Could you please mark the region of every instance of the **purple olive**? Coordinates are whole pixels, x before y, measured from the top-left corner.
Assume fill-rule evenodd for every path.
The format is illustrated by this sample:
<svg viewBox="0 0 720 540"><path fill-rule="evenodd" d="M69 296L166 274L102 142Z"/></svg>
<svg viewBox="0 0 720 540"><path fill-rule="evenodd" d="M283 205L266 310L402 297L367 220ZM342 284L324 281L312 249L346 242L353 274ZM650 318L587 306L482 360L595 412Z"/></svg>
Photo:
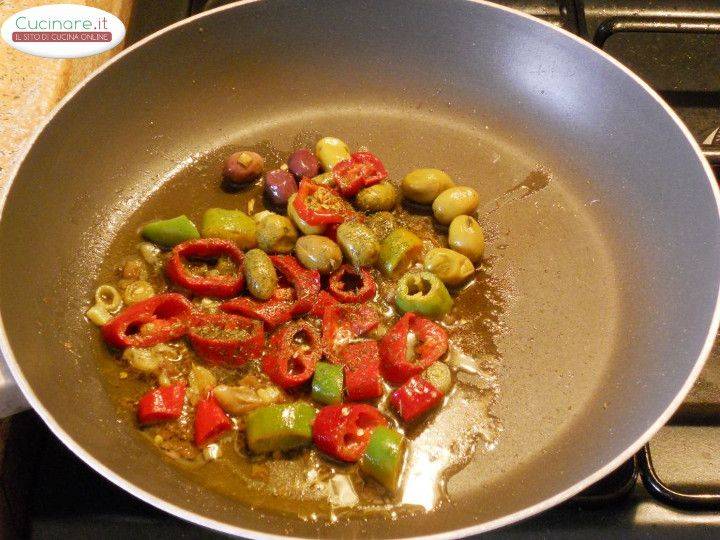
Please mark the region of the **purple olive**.
<svg viewBox="0 0 720 540"><path fill-rule="evenodd" d="M225 160L223 171L223 181L230 186L237 187L255 180L262 174L264 163L263 158L255 152L249 151L241 151L232 154Z"/></svg>
<svg viewBox="0 0 720 540"><path fill-rule="evenodd" d="M294 177L290 172L281 169L277 169L267 173L265 177L265 192L270 201L275 205L281 206L286 204L290 196L297 192L297 183Z"/></svg>
<svg viewBox="0 0 720 540"><path fill-rule="evenodd" d="M318 175L319 171L319 162L315 155L309 150L305 148L302 148L295 151L289 158L287 163L289 171L297 178L307 177L311 178Z"/></svg>

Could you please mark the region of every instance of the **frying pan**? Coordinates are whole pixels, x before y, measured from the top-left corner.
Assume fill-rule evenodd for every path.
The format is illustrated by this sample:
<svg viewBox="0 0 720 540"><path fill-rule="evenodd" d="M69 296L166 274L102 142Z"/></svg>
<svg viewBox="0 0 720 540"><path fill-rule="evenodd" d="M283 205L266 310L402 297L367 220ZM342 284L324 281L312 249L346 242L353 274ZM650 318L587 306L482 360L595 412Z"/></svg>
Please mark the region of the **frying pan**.
<svg viewBox="0 0 720 540"><path fill-rule="evenodd" d="M2 352L26 397L58 437L100 474L151 504L195 523L244 536L359 537L464 536L515 522L567 499L629 458L670 417L700 371L718 327L720 228L717 187L688 130L648 86L614 60L569 34L512 10L477 1L268 0L242 2L175 24L123 52L67 97L38 133L5 190L0 225L0 312L2 316ZM299 133L337 134L354 147L364 144L381 154L395 179L413 166L439 166L483 194L483 221L491 224L489 253L495 273L507 281L507 308L497 340L499 397L492 410L504 427L494 450L482 452L448 482L450 501L434 512L392 520L382 516L320 524L254 509L192 482L148 446L117 414L105 391L96 358L98 335L82 317L103 257L118 228L144 203L171 187L177 173L202 176L195 163L209 151L267 141L288 150ZM550 173L544 189L514 188L539 167ZM193 189L207 189L201 180L178 195L184 208L193 204Z"/></svg>

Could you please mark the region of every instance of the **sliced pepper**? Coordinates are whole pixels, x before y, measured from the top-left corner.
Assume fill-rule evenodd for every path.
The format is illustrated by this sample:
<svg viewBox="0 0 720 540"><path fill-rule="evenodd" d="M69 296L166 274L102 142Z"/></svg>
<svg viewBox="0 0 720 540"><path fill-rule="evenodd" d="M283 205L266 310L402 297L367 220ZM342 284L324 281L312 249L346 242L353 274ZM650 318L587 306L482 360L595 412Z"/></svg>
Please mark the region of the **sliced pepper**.
<svg viewBox="0 0 720 540"><path fill-rule="evenodd" d="M325 404L337 404L343 402L343 368L340 366L323 362L319 362L316 367L312 382L312 398L316 401Z"/></svg>
<svg viewBox="0 0 720 540"><path fill-rule="evenodd" d="M438 359L448 350L448 336L446 331L440 326L424 317L418 316L413 313L405 313L388 331L380 342L380 346L383 374L388 381L394 384L401 384L411 377L420 373Z"/></svg>
<svg viewBox="0 0 720 540"><path fill-rule="evenodd" d="M200 236L196 227L192 221L184 215L182 215L171 219L154 221L144 226L141 232L144 238L154 243L164 247L172 247L187 240L198 239Z"/></svg>
<svg viewBox="0 0 720 540"><path fill-rule="evenodd" d="M292 309L293 315L298 315L306 313L311 310L321 290L321 280L319 271L314 270L310 270L303 267L296 258L290 255L276 255L269 257L276 268L293 287L295 291L295 302Z"/></svg>
<svg viewBox="0 0 720 540"><path fill-rule="evenodd" d="M453 383L452 378L452 373L449 367L444 363L439 361L435 361L422 372L421 377L429 382L437 389L445 395L449 393L452 388Z"/></svg>
<svg viewBox="0 0 720 540"><path fill-rule="evenodd" d="M422 242L420 238L409 230L402 228L396 228L389 233L382 241L380 245L379 258L380 268L386 276L396 276L405 271L415 262L420 259L422 251Z"/></svg>
<svg viewBox="0 0 720 540"><path fill-rule="evenodd" d="M269 349L262 361L262 369L274 383L286 389L296 387L311 379L322 354L322 348L320 344L320 337L314 327L304 321L289 322L274 333L269 342Z"/></svg>
<svg viewBox="0 0 720 540"><path fill-rule="evenodd" d="M135 347L148 347L183 337L187 330L187 322L192 309L192 304L183 296L177 293L168 293L154 296L130 306L100 328L104 339L108 344L116 348Z"/></svg>
<svg viewBox="0 0 720 540"><path fill-rule="evenodd" d="M235 315L224 313L211 314L207 313L196 313L191 317L188 329L188 337L195 352L204 360L210 364L217 364L229 367L237 367L260 355L264 344L264 335L262 324L258 321Z"/></svg>
<svg viewBox="0 0 720 540"><path fill-rule="evenodd" d="M311 405L303 402L295 402L288 404L280 404L261 407L249 413L246 420L246 432L248 448L253 452L257 454L278 451L284 451L309 444L312 438L312 425L317 413Z"/></svg>
<svg viewBox="0 0 720 540"><path fill-rule="evenodd" d="M220 309L226 312L238 314L260 320L269 328L274 328L290 320L291 320L295 303L295 294L292 288L286 287L277 287L273 293L273 297L266 301L260 301L247 297L238 297L225 302L220 305Z"/></svg>
<svg viewBox="0 0 720 540"><path fill-rule="evenodd" d="M376 184L388 177L388 174L383 164L379 158L370 152L357 152L350 155L350 159L339 162L333 167L332 172L333 178L341 194L346 197L351 197L357 194L360 189Z"/></svg>
<svg viewBox="0 0 720 540"><path fill-rule="evenodd" d="M196 407L194 423L194 438L196 446L201 446L217 438L219 435L232 428L232 423L230 419L220 406L215 397L211 394L198 402Z"/></svg>
<svg viewBox="0 0 720 540"><path fill-rule="evenodd" d="M402 276L398 282L396 292L396 304L402 311L418 313L433 318L439 318L451 311L453 304L453 300L443 282L435 275L426 271L420 272L409 272Z"/></svg>
<svg viewBox="0 0 720 540"><path fill-rule="evenodd" d="M377 409L369 405L363 404L339 404L325 407L318 413L313 426L313 443L324 453L336 459L347 462L354 462L359 460L366 448L371 436L372 431L378 427L386 425L387 421Z"/></svg>
<svg viewBox="0 0 720 540"><path fill-rule="evenodd" d="M361 336L377 327L380 322L378 314L372 307L366 304L338 304L325 308L322 324L322 337L324 351L331 363L341 363L337 356L337 351L350 340Z"/></svg>
<svg viewBox="0 0 720 540"><path fill-rule="evenodd" d="M138 419L141 424L150 424L163 421L173 420L178 418L182 412L186 390L186 383L177 383L171 385L158 387L151 390L141 397L138 403L137 415Z"/></svg>
<svg viewBox="0 0 720 540"><path fill-rule="evenodd" d="M329 237L333 242L337 242L337 231L341 223L333 223L328 225L322 235Z"/></svg>
<svg viewBox="0 0 720 540"><path fill-rule="evenodd" d="M323 234L326 230L327 225L320 225L314 226L309 224L302 219L295 209L295 205L294 203L297 197L297 193L294 193L289 197L287 207L287 213L288 217L297 228L305 235L316 234Z"/></svg>
<svg viewBox="0 0 720 540"><path fill-rule="evenodd" d="M257 246L256 229L256 224L252 217L239 210L231 210L219 208L210 208L204 213L202 223L202 236L206 238L218 238L233 241L240 249L245 250L251 249Z"/></svg>
<svg viewBox="0 0 720 540"><path fill-rule="evenodd" d="M357 269L349 264L344 264L335 272L329 277L328 288L331 294L342 303L358 303L370 300L375 296L376 290L376 284L370 273L364 269Z"/></svg>
<svg viewBox="0 0 720 540"><path fill-rule="evenodd" d="M326 291L321 291L318 295L316 300L312 308L308 313L316 317L322 318L324 314L326 308L333 306L339 303L331 294Z"/></svg>
<svg viewBox="0 0 720 540"><path fill-rule="evenodd" d="M244 286L244 276L242 270L244 255L235 244L228 240L216 239L200 239L185 242L176 246L172 251L166 265L166 274L176 284L189 290L195 294L202 296L226 297L235 296ZM234 264L231 274L219 274L215 268L202 274L195 272L187 266L192 259L207 262L219 261L224 256Z"/></svg>
<svg viewBox="0 0 720 540"><path fill-rule="evenodd" d="M315 184L307 178L302 178L297 195L292 202L294 209L302 220L311 226L325 225L333 223L340 223L352 217L354 213L351 206L331 188Z"/></svg>
<svg viewBox="0 0 720 540"><path fill-rule="evenodd" d="M350 343L341 348L338 354L339 360L344 367L346 392L348 397L351 401L363 401L377 398L381 396L383 392L380 368L380 356L377 342L373 340Z"/></svg>
<svg viewBox="0 0 720 540"><path fill-rule="evenodd" d="M419 376L414 376L399 388L394 391L390 397L390 403L400 416L406 422L411 422L424 415L439 404L443 398L443 393L434 387L430 382Z"/></svg>
<svg viewBox="0 0 720 540"><path fill-rule="evenodd" d="M395 491L403 467L405 439L400 433L385 426L379 426L373 431L360 463L360 468L363 473L373 478L391 492Z"/></svg>

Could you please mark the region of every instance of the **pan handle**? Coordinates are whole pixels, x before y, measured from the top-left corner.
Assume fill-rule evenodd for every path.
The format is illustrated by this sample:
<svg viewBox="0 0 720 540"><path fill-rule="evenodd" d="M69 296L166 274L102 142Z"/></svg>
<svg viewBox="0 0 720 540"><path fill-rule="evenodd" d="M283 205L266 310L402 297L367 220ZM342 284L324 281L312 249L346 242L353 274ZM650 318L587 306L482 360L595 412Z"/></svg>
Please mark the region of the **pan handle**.
<svg viewBox="0 0 720 540"><path fill-rule="evenodd" d="M1 354L0 355L0 419L1 419L30 408L30 407L18 387L15 381L9 371Z"/></svg>

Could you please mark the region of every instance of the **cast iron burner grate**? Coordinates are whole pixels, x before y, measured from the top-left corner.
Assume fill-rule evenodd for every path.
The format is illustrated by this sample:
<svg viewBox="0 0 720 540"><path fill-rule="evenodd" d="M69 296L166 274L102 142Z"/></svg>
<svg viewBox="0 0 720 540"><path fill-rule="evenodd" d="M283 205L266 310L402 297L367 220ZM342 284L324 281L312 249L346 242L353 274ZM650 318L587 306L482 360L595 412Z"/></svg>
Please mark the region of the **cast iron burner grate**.
<svg viewBox="0 0 720 540"><path fill-rule="evenodd" d="M663 33L686 34L720 34L720 15L708 16L680 17L668 14L652 16L642 15L620 16L605 19L597 27L591 41L601 49L612 35L622 33ZM636 462L639 466L639 473L645 487L652 496L664 503L673 507L688 510L720 510L720 492L708 490L694 493L674 489L661 479L653 464L650 442L637 455ZM720 131L716 130L708 144L702 144L701 148L706 158L717 172L720 165ZM703 416L681 408L680 413L687 423L704 425ZM675 419L683 418L677 414ZM619 474L617 470L613 475Z"/></svg>

